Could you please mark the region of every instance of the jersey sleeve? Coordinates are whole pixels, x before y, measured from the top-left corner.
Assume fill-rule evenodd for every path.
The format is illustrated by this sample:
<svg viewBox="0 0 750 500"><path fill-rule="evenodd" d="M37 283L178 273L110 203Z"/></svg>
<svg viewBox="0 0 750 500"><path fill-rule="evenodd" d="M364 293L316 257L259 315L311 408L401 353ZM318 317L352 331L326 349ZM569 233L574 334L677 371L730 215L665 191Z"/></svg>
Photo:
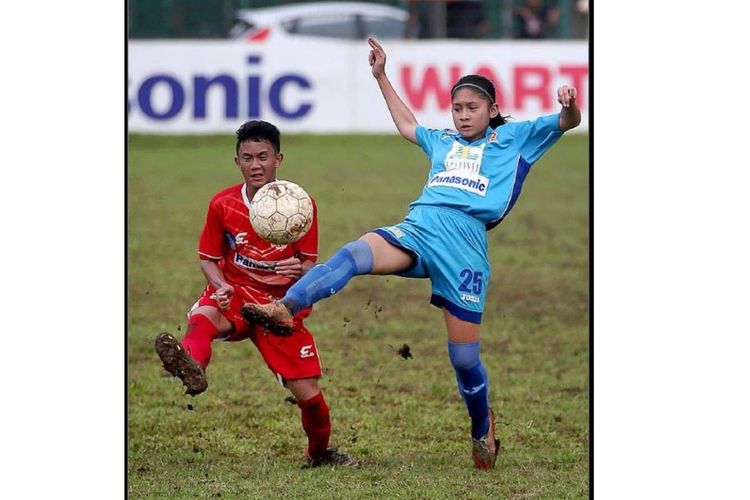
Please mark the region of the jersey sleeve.
<svg viewBox="0 0 750 500"><path fill-rule="evenodd" d="M519 149L522 157L530 164L535 163L563 134L559 127L559 114L538 117L537 120L521 122L516 124L515 136L520 145Z"/></svg>
<svg viewBox="0 0 750 500"><path fill-rule="evenodd" d="M221 207L213 199L209 205L206 217L206 221L200 236L198 250L199 256L201 260L220 260L223 256L223 229Z"/></svg>
<svg viewBox="0 0 750 500"><path fill-rule="evenodd" d="M299 241L294 244L295 253L303 254L307 259L313 262L317 262L318 252L318 219L317 215L318 211L315 201L311 199L313 207L313 218L310 229L308 231Z"/></svg>
<svg viewBox="0 0 750 500"><path fill-rule="evenodd" d="M428 129L419 124L415 130L415 135L418 144L431 159L434 146L440 139L442 132L441 130L433 129Z"/></svg>

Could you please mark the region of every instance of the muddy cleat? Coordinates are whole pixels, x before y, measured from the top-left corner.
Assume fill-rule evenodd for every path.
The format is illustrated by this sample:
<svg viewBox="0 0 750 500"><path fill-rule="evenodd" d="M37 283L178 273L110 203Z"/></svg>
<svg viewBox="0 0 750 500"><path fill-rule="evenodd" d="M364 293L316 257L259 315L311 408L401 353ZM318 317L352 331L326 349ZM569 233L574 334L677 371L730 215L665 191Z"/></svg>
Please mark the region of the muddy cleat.
<svg viewBox="0 0 750 500"><path fill-rule="evenodd" d="M311 459L308 455L306 465L302 468L314 468L324 466L340 466L356 468L360 468L360 463L355 459L345 454L338 452L336 448L328 448L322 458L316 459Z"/></svg>
<svg viewBox="0 0 750 500"><path fill-rule="evenodd" d="M250 323L260 325L264 327L272 333L281 336L287 336L291 335L294 327L292 315L286 307L279 301L274 300L270 303L264 305L248 303L243 305L240 312L244 319Z"/></svg>
<svg viewBox="0 0 750 500"><path fill-rule="evenodd" d="M201 393L205 391L208 385L204 370L194 359L190 357L184 349L175 338L170 334L165 332L158 335L155 341L155 349L161 360L165 369L174 376L179 378L186 388L186 394L193 396Z"/></svg>
<svg viewBox="0 0 750 500"><path fill-rule="evenodd" d="M484 470L493 468L495 466L496 458L500 449L500 444L499 440L495 438L495 429L494 414L491 408L489 411L490 425L488 432L480 439L472 439L472 458L476 468Z"/></svg>

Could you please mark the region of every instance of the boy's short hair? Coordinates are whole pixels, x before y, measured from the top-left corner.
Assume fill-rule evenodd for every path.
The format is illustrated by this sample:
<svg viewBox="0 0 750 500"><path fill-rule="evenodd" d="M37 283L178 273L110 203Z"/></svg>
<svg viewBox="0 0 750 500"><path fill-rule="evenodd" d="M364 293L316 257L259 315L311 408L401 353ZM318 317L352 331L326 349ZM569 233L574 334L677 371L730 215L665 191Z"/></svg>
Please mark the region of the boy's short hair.
<svg viewBox="0 0 750 500"><path fill-rule="evenodd" d="M269 142L273 147L277 155L280 151L280 131L276 126L268 122L260 120L252 120L242 124L236 132L236 153L238 153L242 142L249 140L259 142L264 140Z"/></svg>

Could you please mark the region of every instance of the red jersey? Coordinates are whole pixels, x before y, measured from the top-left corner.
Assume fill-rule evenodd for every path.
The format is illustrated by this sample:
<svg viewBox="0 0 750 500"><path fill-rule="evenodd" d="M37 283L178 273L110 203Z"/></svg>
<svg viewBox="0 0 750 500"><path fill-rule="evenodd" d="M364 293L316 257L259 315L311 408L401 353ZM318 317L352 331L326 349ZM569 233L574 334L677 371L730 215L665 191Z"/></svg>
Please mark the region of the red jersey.
<svg viewBox="0 0 750 500"><path fill-rule="evenodd" d="M200 236L198 251L200 259L218 261L226 280L231 284L255 289L262 294L280 298L295 280L276 274L274 270L276 262L292 257L296 257L303 261L307 260L316 261L318 252L318 238L317 207L313 199L313 219L310 229L299 241L286 245L275 245L259 237L252 227L249 216L250 202L245 189L245 184L241 183L223 190L216 194L209 203L205 225Z"/></svg>

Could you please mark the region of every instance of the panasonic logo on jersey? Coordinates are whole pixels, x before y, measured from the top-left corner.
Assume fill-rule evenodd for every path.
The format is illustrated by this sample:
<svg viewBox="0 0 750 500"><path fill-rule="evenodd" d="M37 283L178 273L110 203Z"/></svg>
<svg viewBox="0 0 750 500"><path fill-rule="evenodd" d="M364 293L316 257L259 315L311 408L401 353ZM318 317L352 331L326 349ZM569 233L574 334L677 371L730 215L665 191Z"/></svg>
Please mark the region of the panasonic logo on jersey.
<svg viewBox="0 0 750 500"><path fill-rule="evenodd" d="M476 174L463 173L457 174L440 173L432 177L428 184L428 187L435 187L440 186L457 188L477 194L485 197L489 182L487 177Z"/></svg>
<svg viewBox="0 0 750 500"><path fill-rule="evenodd" d="M236 252L234 258L234 263L239 266L248 269L256 269L268 271L274 271L276 264L275 262L263 262L254 260L244 256Z"/></svg>

